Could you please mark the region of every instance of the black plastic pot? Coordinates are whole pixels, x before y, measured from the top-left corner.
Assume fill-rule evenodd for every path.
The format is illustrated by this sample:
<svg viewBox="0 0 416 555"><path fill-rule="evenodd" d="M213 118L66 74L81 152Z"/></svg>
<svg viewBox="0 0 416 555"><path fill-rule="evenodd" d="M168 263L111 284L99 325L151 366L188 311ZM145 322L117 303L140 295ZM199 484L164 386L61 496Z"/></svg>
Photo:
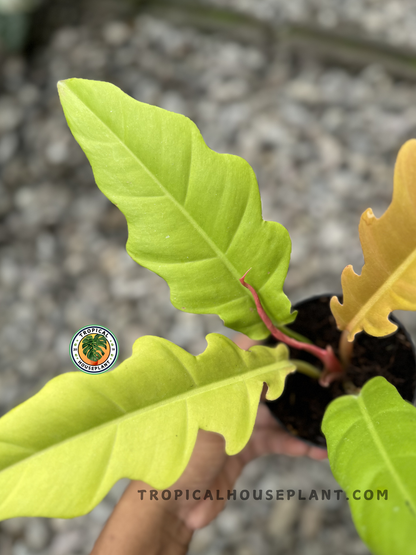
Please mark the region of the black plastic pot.
<svg viewBox="0 0 416 555"><path fill-rule="evenodd" d="M281 397L275 401L266 403L273 415L288 432L310 444L325 448L326 441L321 429L321 423L327 405L335 398L352 392L351 387L361 388L367 381L376 376L382 376L395 386L406 401L415 402L416 382L416 361L415 348L407 331L393 315L389 317L398 327L398 331L388 336L377 338L362 332L355 337L353 356L342 380L334 382L327 388L321 387L317 381L299 372L295 372L287 377L284 391ZM340 334L329 307L329 302L333 295L319 295L302 301L293 307L298 310L297 320L289 327L309 339L316 345L323 348L331 344L337 357ZM290 358L304 360L322 369L322 364L311 354L290 348ZM277 344L272 336L267 341L268 345Z"/></svg>

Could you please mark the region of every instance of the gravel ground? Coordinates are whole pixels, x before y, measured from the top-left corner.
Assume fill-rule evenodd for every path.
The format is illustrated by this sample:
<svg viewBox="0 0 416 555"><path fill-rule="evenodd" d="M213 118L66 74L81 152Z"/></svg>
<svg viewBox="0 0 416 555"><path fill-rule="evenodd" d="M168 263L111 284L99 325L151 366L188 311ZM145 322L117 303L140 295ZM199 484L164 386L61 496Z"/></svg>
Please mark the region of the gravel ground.
<svg viewBox="0 0 416 555"><path fill-rule="evenodd" d="M254 3L250 0L204 0L204 4L216 6L220 8L226 7L241 13L252 15L267 22L284 23L309 23L314 22L324 28L331 29L353 29L373 39L382 41L395 46L403 46L416 48L416 37L414 30L416 23L416 3L412 0L347 0L292 0L258 0Z"/></svg>
<svg viewBox="0 0 416 555"><path fill-rule="evenodd" d="M52 377L74 369L68 357L68 344L76 330L92 322L109 327L120 340L120 361L129 356L134 340L145 334L161 335L196 354L205 349L204 335L213 331L232 335L215 316L201 316L178 312L170 304L166 282L135 264L124 251L127 234L124 218L96 188L89 165L67 128L56 91L56 82L71 76L111 81L139 100L185 114L197 123L208 145L216 151L237 154L248 160L258 176L265 218L281 222L289 230L293 243L293 254L285 290L293 302L319 292L340 292L340 272L350 262L358 272L362 264L357 228L361 212L370 206L379 217L391 200L393 164L401 143L416 135L415 84L394 80L377 64L356 72L293 57L286 51L239 44L217 34L206 34L142 14L127 20L94 25L87 18L75 26L56 29L49 43L26 56L2 56L0 73L0 415L35 393ZM194 535L190 554L356 555L368 553L354 531L346 501L300 501L232 501L218 520ZM0 555L87 555L127 482L121 481L90 514L73 520L17 518L0 524ZM412 46L415 38L410 32L415 12L411 2L386 2L386 11L379 9L379 2L316 2L257 0L256 16L306 20L315 13L327 27L331 12L339 23L351 19L383 40ZM254 461L245 470L235 489L337 489L327 464L279 456ZM254 4L241 0L216 3L249 11ZM415 318L406 313L399 316L415 335Z"/></svg>

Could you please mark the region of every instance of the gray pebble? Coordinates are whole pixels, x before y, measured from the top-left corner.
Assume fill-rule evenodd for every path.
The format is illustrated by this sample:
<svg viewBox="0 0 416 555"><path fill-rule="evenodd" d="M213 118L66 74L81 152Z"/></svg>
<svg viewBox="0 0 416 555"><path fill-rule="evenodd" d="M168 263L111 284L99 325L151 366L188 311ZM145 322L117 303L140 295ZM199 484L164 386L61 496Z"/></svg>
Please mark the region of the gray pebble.
<svg viewBox="0 0 416 555"><path fill-rule="evenodd" d="M18 136L14 133L8 133L3 135L0 139L0 164L4 164L9 161L16 152L18 147Z"/></svg>
<svg viewBox="0 0 416 555"><path fill-rule="evenodd" d="M106 43L112 46L118 47L122 45L129 39L131 31L130 27L125 23L121 21L113 21L105 25L103 29L103 37Z"/></svg>
<svg viewBox="0 0 416 555"><path fill-rule="evenodd" d="M242 517L241 512L229 504L225 510L221 514L221 518L216 523L216 527L219 532L225 537L237 537L237 534L243 529L244 523Z"/></svg>
<svg viewBox="0 0 416 555"><path fill-rule="evenodd" d="M83 549L84 543L83 535L81 529L77 530L73 530L67 531L62 532L54 537L49 549L53 555L72 555L72 553Z"/></svg>
<svg viewBox="0 0 416 555"><path fill-rule="evenodd" d="M12 551L12 555L32 555L33 552L27 545L20 541L17 541L13 546Z"/></svg>
<svg viewBox="0 0 416 555"><path fill-rule="evenodd" d="M50 531L46 520L38 518L30 518L25 527L25 533L24 537L28 548L34 551L39 551L45 548L49 542L50 536Z"/></svg>
<svg viewBox="0 0 416 555"><path fill-rule="evenodd" d="M25 526L27 522L27 519L22 517L18 517L2 521L0 525L1 530L6 533L13 537L18 537L22 535L25 529Z"/></svg>

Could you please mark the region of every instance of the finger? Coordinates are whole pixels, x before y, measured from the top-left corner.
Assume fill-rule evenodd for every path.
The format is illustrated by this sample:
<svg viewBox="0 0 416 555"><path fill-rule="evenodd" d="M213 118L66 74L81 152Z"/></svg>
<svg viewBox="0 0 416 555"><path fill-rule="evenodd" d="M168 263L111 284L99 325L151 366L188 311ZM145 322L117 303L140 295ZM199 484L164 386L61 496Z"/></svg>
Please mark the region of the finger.
<svg viewBox="0 0 416 555"><path fill-rule="evenodd" d="M234 337L233 338L234 343L240 348L246 350L253 346L258 345L262 343L261 341L256 341L251 339L245 335L241 334L239 334Z"/></svg>
<svg viewBox="0 0 416 555"><path fill-rule="evenodd" d="M245 464L258 457L270 454L284 454L290 456L304 456L308 453L309 447L307 444L290 435L282 429L271 431L267 429L262 429L255 432L252 436L248 444L240 454L243 464Z"/></svg>
<svg viewBox="0 0 416 555"><path fill-rule="evenodd" d="M319 447L311 446L306 441L291 435L283 429L279 432L275 432L271 441L272 452L284 454L295 457L306 456L315 460L322 460L327 458L327 451Z"/></svg>
<svg viewBox="0 0 416 555"><path fill-rule="evenodd" d="M307 444L293 436L288 433L282 429L274 433L270 442L272 453L280 454L284 454L289 456L298 457L304 456L308 453L309 447Z"/></svg>
<svg viewBox="0 0 416 555"><path fill-rule="evenodd" d="M261 402L259 404L255 422L255 428L263 428L267 427L272 430L276 429L282 429L282 427L275 418L266 404Z"/></svg>
<svg viewBox="0 0 416 555"><path fill-rule="evenodd" d="M299 446L292 449L293 443L305 445L301 440L288 433L274 417L268 408L264 403L260 403L259 405L252 437L249 441L256 444L256 450L259 454L257 456L270 453L277 453L276 449L283 448L288 445L291 450L296 452L301 450Z"/></svg>
<svg viewBox="0 0 416 555"><path fill-rule="evenodd" d="M225 451L225 438L220 434L213 432L200 429L199 428L196 441L190 460L185 470L179 479L174 485L179 488L183 485L198 483L203 480L208 483L220 472L227 458Z"/></svg>
<svg viewBox="0 0 416 555"><path fill-rule="evenodd" d="M315 460L323 460L328 458L328 454L326 449L321 448L317 447L311 447L308 452L307 455L311 458Z"/></svg>
<svg viewBox="0 0 416 555"><path fill-rule="evenodd" d="M260 399L261 402L264 402L266 400L266 396L268 389L268 385L265 383L263 383L263 387Z"/></svg>
<svg viewBox="0 0 416 555"><path fill-rule="evenodd" d="M224 471L211 486L210 491L212 490L212 495L218 497L211 499L202 499L185 518L185 523L190 529L195 530L206 526L224 509L227 499L227 491L233 488L234 484L242 469L241 464L236 460L234 462L230 459L235 459L235 457L230 457L225 466ZM230 478L230 474L234 475Z"/></svg>

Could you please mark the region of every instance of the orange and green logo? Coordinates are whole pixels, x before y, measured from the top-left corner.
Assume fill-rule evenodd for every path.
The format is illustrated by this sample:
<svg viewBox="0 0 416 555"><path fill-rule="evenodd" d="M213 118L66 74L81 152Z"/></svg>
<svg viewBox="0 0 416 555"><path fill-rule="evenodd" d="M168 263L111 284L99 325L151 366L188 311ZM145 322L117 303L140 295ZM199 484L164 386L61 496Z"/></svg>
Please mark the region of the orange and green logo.
<svg viewBox="0 0 416 555"><path fill-rule="evenodd" d="M70 344L70 353L71 359L76 367L83 372L90 374L100 374L109 370L115 363L118 357L119 349L118 343L114 334L108 329L101 326L87 326L80 329L73 337Z"/></svg>

